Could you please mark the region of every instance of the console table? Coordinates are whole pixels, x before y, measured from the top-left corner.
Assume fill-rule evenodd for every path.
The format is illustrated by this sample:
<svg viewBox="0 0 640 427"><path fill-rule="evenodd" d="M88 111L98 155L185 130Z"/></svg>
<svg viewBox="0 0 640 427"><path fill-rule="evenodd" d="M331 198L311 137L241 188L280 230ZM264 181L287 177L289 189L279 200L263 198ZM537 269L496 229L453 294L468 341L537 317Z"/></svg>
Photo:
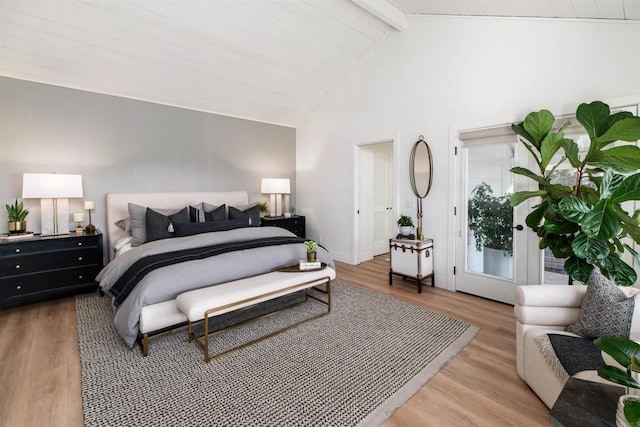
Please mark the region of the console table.
<svg viewBox="0 0 640 427"><path fill-rule="evenodd" d="M408 279L414 279L418 286L418 293L422 293L422 282L430 277L432 286L434 286L433 247L433 239L416 240L402 239L395 238L389 240L390 250L390 260L389 285L393 285L393 274Z"/></svg>

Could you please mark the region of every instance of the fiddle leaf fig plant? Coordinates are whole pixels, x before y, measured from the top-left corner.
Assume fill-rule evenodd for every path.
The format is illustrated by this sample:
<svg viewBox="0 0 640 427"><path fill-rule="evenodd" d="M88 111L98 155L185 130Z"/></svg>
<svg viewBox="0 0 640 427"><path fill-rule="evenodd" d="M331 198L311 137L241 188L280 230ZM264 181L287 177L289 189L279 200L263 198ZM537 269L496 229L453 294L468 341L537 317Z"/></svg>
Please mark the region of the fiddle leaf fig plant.
<svg viewBox="0 0 640 427"><path fill-rule="evenodd" d="M557 131L553 129L555 118L549 110L542 110L528 114L523 122L512 125L512 130L518 135L518 139L531 154L537 166L538 172L522 167L513 167L510 172L530 178L538 185L536 190L515 192L509 201L514 207L531 198L539 197L540 201L526 218L526 224L535 231L540 238L539 249L549 248L556 258L566 258L564 268L571 278L586 283L595 265L616 285L629 286L637 280L637 272L619 256L626 250L640 262L639 254L622 240L627 237L640 244L640 211L628 212L621 206L624 202L640 200L640 147L634 144L640 137L640 118L629 112L611 113L608 105L598 100L588 104L580 104L575 117L584 128L589 138L589 147L581 152L578 143L563 133L571 122L564 123ZM572 181L560 180L561 172L572 171ZM558 152L563 154L558 162L552 163Z"/></svg>

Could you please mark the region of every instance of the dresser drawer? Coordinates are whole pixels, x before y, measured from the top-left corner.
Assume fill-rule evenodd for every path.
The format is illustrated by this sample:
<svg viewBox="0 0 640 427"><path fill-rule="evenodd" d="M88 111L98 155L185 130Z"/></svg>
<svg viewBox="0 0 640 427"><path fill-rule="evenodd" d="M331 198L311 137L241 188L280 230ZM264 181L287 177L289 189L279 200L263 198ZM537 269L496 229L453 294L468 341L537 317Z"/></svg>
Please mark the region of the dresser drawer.
<svg viewBox="0 0 640 427"><path fill-rule="evenodd" d="M40 254L34 253L0 258L0 271L2 271L4 276L11 276L31 273L40 271L90 265L96 265L102 261L98 259L99 254L94 248L87 248L85 249L76 249L65 251L55 251L44 254Z"/></svg>
<svg viewBox="0 0 640 427"><path fill-rule="evenodd" d="M0 244L0 256L7 256L47 252L58 251L65 251L73 249L92 248L96 248L100 243L100 239L95 236L89 237L68 237L63 239L57 238L43 238Z"/></svg>
<svg viewBox="0 0 640 427"><path fill-rule="evenodd" d="M23 296L33 293L47 291L86 284L88 286L95 286L95 278L99 272L99 266L88 266L84 267L64 269L43 273L28 274L0 279L0 298L11 298Z"/></svg>

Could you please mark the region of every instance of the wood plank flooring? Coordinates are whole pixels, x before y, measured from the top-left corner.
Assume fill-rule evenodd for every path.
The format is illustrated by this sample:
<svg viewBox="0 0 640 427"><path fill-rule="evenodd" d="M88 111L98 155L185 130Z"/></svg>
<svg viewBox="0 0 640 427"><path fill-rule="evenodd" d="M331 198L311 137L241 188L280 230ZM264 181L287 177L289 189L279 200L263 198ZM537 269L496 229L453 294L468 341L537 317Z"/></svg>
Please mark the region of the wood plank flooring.
<svg viewBox="0 0 640 427"><path fill-rule="evenodd" d="M428 286L423 288L423 294L417 294L415 285L394 277L394 286L388 287L388 266L385 255L357 266L337 263L338 278L405 301L464 320L479 327L480 331L471 343L385 422L384 426L549 426L548 409L518 377L515 370L515 320L512 307L483 299ZM74 301L72 297L53 301L0 310L0 427L58 426L71 427L83 426L80 380L80 367Z"/></svg>

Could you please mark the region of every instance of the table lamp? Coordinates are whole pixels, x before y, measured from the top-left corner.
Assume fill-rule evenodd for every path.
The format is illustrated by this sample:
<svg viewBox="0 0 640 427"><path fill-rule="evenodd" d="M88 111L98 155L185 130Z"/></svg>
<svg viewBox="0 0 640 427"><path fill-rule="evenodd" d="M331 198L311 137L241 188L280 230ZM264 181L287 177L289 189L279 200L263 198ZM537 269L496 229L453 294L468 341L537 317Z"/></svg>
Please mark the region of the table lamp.
<svg viewBox="0 0 640 427"><path fill-rule="evenodd" d="M23 199L36 198L41 199L41 218L42 228L41 232L43 236L54 235L69 234L69 221L68 198L80 198L83 196L82 181L82 176L78 174L63 174L25 173L23 176Z"/></svg>
<svg viewBox="0 0 640 427"><path fill-rule="evenodd" d="M290 179L274 178L263 178L261 184L261 194L270 194L270 206L269 210L270 216L282 216L282 194L290 194Z"/></svg>

